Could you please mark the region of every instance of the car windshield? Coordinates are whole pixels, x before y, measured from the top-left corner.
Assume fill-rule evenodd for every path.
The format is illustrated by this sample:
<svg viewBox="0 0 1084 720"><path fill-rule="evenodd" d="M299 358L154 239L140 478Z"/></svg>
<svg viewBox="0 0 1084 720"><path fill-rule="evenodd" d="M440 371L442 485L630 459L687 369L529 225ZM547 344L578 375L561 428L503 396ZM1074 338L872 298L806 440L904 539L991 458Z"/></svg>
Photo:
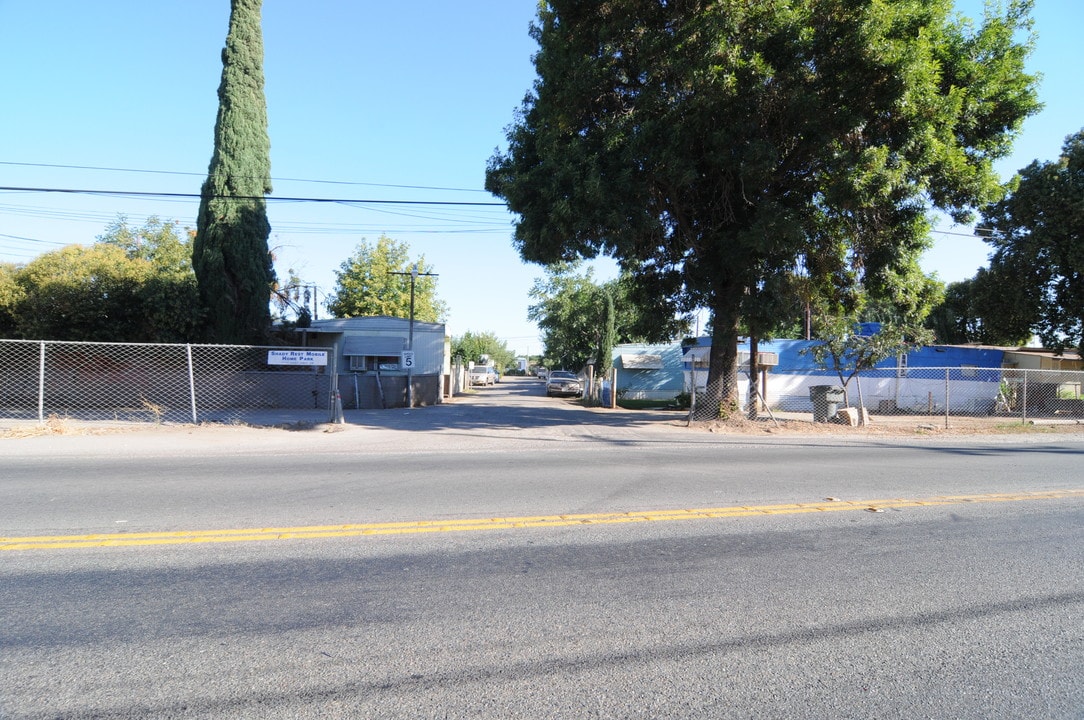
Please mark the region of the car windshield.
<svg viewBox="0 0 1084 720"><path fill-rule="evenodd" d="M551 379L573 379L576 377L573 373L565 371L554 371L549 374Z"/></svg>

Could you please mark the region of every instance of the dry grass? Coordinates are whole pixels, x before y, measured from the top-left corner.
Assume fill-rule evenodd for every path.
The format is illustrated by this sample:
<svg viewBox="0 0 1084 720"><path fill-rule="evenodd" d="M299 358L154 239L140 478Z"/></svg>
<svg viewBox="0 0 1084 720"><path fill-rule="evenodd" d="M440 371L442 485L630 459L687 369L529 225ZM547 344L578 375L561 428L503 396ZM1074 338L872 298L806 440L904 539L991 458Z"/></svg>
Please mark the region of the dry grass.
<svg viewBox="0 0 1084 720"><path fill-rule="evenodd" d="M48 417L45 422L33 425L8 428L0 428L0 438L21 438L56 435L85 435L96 434L93 427L72 425L63 418L53 414Z"/></svg>

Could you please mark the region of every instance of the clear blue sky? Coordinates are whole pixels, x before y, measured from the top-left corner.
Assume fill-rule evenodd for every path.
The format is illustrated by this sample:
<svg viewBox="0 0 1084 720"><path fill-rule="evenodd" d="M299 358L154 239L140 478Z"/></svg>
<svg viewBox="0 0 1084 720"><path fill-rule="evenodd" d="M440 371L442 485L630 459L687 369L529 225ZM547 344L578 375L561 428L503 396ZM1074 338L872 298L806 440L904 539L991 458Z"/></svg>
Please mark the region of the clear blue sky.
<svg viewBox="0 0 1084 720"><path fill-rule="evenodd" d="M263 20L268 108L275 196L368 200L495 201L482 190L486 161L504 141L504 130L535 77L530 59L535 47L526 30L535 13L535 0L394 3L369 0L264 0ZM228 0L59 0L47 3L0 0L0 98L0 182L2 186L197 193L210 160L229 4ZM500 207L391 206L360 203L311 204L270 202L271 244L281 276L291 268L326 292L334 288L334 272L364 238L373 243L381 233L405 242L439 274L438 293L450 306L449 333L493 331L518 353L541 351L536 328L527 321L528 291L543 269L522 263L511 245L511 216ZM149 214L193 226L197 201L0 191L0 261L24 262L68 243L90 244L119 213L140 225ZM1043 114L1029 120L1012 158L999 166L1005 178L1031 161L1056 158L1064 137L1084 127L1084 89L1079 32L1084 25L1084 4L1079 0L1038 0L1035 15L1039 38L1031 69L1042 72ZM979 240L941 231L923 265L947 282L967 278L986 263L988 247ZM959 0L961 12L981 17L983 0ZM148 171L96 170L42 165L95 167ZM611 265L602 263L599 277L610 277Z"/></svg>

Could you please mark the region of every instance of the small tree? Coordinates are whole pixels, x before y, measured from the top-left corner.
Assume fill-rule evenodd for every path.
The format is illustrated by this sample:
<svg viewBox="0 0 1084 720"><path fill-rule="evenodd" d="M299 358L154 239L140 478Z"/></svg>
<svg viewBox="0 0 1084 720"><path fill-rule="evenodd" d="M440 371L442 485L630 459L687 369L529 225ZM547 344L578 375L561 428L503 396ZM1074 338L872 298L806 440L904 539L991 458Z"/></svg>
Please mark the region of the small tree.
<svg viewBox="0 0 1084 720"><path fill-rule="evenodd" d="M613 335L610 345L629 342L667 342L689 332L691 325L688 317L675 316L666 303L654 303L642 282L623 272L617 279L601 284L596 282L592 269L578 262L556 263L546 267L546 277L537 279L529 294L534 303L528 309L528 319L537 323L543 337L545 358L553 366L577 370L597 355L609 323L604 316L604 308L609 307L613 326ZM603 298L604 293L610 297L609 306Z"/></svg>
<svg viewBox="0 0 1084 720"><path fill-rule="evenodd" d="M405 318L410 316L411 269L417 265L420 273L432 273L432 267L425 264L424 256L413 262L409 258L409 245L381 234L374 246L363 239L353 256L343 262L336 274L337 282L335 291L327 302L327 308L333 316L342 318L380 315ZM414 282L414 318L424 322L441 322L447 317L447 305L436 296L436 277L420 275Z"/></svg>
<svg viewBox="0 0 1084 720"><path fill-rule="evenodd" d="M606 288L601 293L602 306L601 321L601 335L595 360L596 396L601 383L607 379L611 373L612 365L612 354L615 341L615 317L613 296ZM611 392L616 391L612 387Z"/></svg>
<svg viewBox="0 0 1084 720"><path fill-rule="evenodd" d="M451 349L453 357L460 357L465 362L472 362L479 363L484 356L489 357L493 364L503 371L513 364L515 359L514 353L492 332L475 333L468 330L464 335L452 338Z"/></svg>
<svg viewBox="0 0 1084 720"><path fill-rule="evenodd" d="M927 329L911 324L882 323L878 332L864 333L855 316L846 316L831 316L817 321L816 336L820 343L813 346L809 351L820 366L834 371L839 378L844 390L845 403L850 406L849 383L855 379L858 395L859 423L864 424L863 402L859 373L872 369L886 358L897 357L932 341L932 333Z"/></svg>
<svg viewBox="0 0 1084 720"><path fill-rule="evenodd" d="M310 327L313 319L313 310L316 306L315 286L303 281L294 269L290 268L287 273L287 279L285 283L277 282L272 286L271 303L275 310L275 316L286 326L303 327Z"/></svg>

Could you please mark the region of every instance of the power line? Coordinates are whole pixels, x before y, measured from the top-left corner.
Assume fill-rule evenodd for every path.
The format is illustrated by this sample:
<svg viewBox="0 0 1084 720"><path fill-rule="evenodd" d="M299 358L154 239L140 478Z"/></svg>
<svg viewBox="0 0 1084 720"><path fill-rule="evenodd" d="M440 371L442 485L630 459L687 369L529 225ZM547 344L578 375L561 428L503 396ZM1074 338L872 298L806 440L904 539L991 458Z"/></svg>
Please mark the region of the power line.
<svg viewBox="0 0 1084 720"><path fill-rule="evenodd" d="M5 238L29 242L49 244L62 246L66 244L61 242L42 240L38 239L0 233L0 237Z"/></svg>
<svg viewBox="0 0 1084 720"><path fill-rule="evenodd" d="M206 177L206 173L106 167L96 166L0 161L0 165L10 166L103 171L186 176ZM464 188L399 184L372 183L351 181L317 180L309 179L276 177L271 179L275 182L299 182L319 184L396 188L401 189L432 190L483 193L488 191L475 188Z"/></svg>
<svg viewBox="0 0 1084 720"><path fill-rule="evenodd" d="M227 195L211 196L220 199L249 200L285 202L302 202L344 204L367 204L441 206L503 207L505 203L497 202L436 201L422 200L343 199L335 198L256 196ZM198 199L202 197L199 193L156 192L140 191L100 190L59 188L45 188L0 186L0 191L70 194L79 194L105 196L130 197L175 198Z"/></svg>
<svg viewBox="0 0 1084 720"><path fill-rule="evenodd" d="M976 227L973 232L969 233L948 231L935 229L930 232L946 235L964 237L972 237L982 239L990 239L995 237L995 231L990 228L984 228Z"/></svg>

